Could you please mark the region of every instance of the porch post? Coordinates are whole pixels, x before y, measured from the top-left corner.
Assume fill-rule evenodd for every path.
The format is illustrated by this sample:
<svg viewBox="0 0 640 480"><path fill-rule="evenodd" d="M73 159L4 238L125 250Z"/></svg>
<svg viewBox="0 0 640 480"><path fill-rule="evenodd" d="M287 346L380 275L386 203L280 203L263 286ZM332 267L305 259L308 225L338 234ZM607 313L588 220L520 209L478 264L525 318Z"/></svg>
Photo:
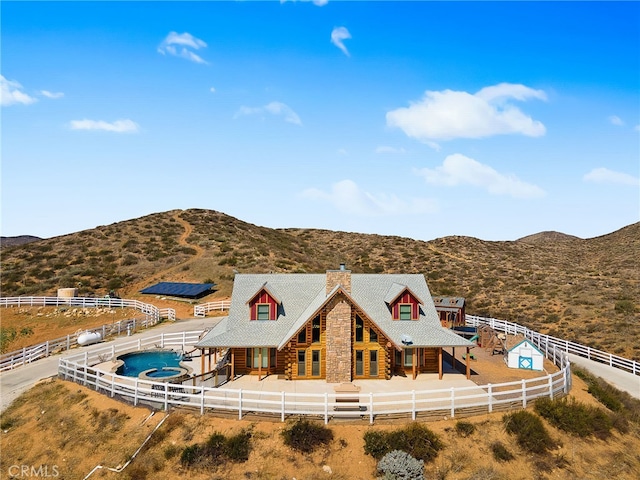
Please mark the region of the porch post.
<svg viewBox="0 0 640 480"><path fill-rule="evenodd" d="M235 349L232 348L231 355L231 381L233 381L235 377Z"/></svg>
<svg viewBox="0 0 640 480"><path fill-rule="evenodd" d="M258 377L258 381L262 380L261 379L261 374L262 356L262 348L259 348L259 358Z"/></svg>
<svg viewBox="0 0 640 480"><path fill-rule="evenodd" d="M413 376L413 380L415 380L417 376L416 365L417 360L416 357L418 354L418 349L414 349L414 351L412 357L412 366Z"/></svg>
<svg viewBox="0 0 640 480"><path fill-rule="evenodd" d="M205 363L204 356L204 348L202 348L200 349L201 355L201 373L205 373L205 366L204 361Z"/></svg>
<svg viewBox="0 0 640 480"><path fill-rule="evenodd" d="M455 347L452 347L453 366L454 370L457 370L457 363L455 355Z"/></svg>
<svg viewBox="0 0 640 480"><path fill-rule="evenodd" d="M207 355L208 371L211 371L211 348L208 348L207 351Z"/></svg>
<svg viewBox="0 0 640 480"><path fill-rule="evenodd" d="M469 379L470 379L470 347L466 347L466 378Z"/></svg>
<svg viewBox="0 0 640 480"><path fill-rule="evenodd" d="M443 377L443 360L442 347L439 347L438 350L438 359L439 379L440 381Z"/></svg>

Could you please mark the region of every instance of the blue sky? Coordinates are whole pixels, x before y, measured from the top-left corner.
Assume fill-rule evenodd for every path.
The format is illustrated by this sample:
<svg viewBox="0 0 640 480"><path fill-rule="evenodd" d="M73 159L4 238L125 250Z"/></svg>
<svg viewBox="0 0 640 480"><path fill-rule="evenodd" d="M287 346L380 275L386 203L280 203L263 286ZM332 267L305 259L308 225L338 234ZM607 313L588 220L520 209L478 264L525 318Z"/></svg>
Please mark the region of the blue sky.
<svg viewBox="0 0 640 480"><path fill-rule="evenodd" d="M640 220L640 2L278 2L258 2L1 2L1 73L2 235L57 236L172 209L202 208L218 210L248 222L269 227L305 227L403 236L425 240L451 235L466 235L488 240L510 240L550 229L586 238L603 235Z"/></svg>

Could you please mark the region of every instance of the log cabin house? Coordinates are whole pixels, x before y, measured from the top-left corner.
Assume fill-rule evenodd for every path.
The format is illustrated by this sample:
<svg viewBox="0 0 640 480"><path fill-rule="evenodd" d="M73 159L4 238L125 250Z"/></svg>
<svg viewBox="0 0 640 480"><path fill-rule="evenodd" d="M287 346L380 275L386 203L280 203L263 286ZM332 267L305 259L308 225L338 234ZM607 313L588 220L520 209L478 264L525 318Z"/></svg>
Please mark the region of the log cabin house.
<svg viewBox="0 0 640 480"><path fill-rule="evenodd" d="M328 383L341 383L359 379L388 379L394 375L411 376L415 379L419 373L438 373L441 380L443 369L443 349L460 347L470 349L474 344L442 326L424 277L420 274L353 274L342 265L339 270L329 270L324 274L239 274L235 276L229 315L199 341L196 347L202 350L203 356L224 350L230 350L231 376L250 374L262 376L276 374L287 380L310 379L324 380ZM470 367L467 362L467 379Z"/></svg>

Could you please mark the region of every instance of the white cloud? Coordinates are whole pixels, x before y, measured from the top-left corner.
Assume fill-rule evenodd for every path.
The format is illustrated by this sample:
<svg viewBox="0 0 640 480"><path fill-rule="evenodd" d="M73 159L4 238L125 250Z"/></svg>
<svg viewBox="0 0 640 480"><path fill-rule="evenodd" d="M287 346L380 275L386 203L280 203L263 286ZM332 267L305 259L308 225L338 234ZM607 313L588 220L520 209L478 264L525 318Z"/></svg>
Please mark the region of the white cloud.
<svg viewBox="0 0 640 480"><path fill-rule="evenodd" d="M286 122L298 125L302 125L300 117L287 105L281 102L274 101L261 107L253 107L241 106L234 116L234 119L246 115L259 115L266 113L277 116L282 116Z"/></svg>
<svg viewBox="0 0 640 480"><path fill-rule="evenodd" d="M532 198L545 196L545 192L538 186L524 182L512 175L505 175L498 172L491 167L461 154L454 154L446 157L442 165L432 169L425 168L416 170L416 173L424 178L428 184L448 186L470 185L486 189L489 193L497 195L506 195L517 198Z"/></svg>
<svg viewBox="0 0 640 480"><path fill-rule="evenodd" d="M4 106L8 106L16 104L28 105L37 102L36 98L30 96L22 91L22 85L15 81L7 80L4 76L0 75L0 105Z"/></svg>
<svg viewBox="0 0 640 480"><path fill-rule="evenodd" d="M342 148L341 148L339 149L338 149L337 153L342 156L346 156L348 155L348 151L346 149Z"/></svg>
<svg viewBox="0 0 640 480"><path fill-rule="evenodd" d="M624 126L625 124L623 120L619 117L615 115L613 115L608 117L609 122L614 125L619 126Z"/></svg>
<svg viewBox="0 0 640 480"><path fill-rule="evenodd" d="M446 140L457 138L479 138L502 134L522 134L527 136L536 137L544 135L546 130L542 123L534 120L509 102L512 100L524 101L531 99L546 100L546 94L540 90L535 90L523 85L502 83L497 85L484 88L474 94L468 92L447 90L439 91L426 91L422 99L411 103L409 107L392 110L386 113L387 126L400 128L410 137L426 142L433 139Z"/></svg>
<svg viewBox="0 0 640 480"><path fill-rule="evenodd" d="M86 119L81 120L74 120L70 122L70 128L74 130L99 130L118 133L137 133L139 130L139 125L131 120L129 119L118 120L111 123L103 121L98 121Z"/></svg>
<svg viewBox="0 0 640 480"><path fill-rule="evenodd" d="M331 190L327 192L314 188L307 189L301 195L306 198L327 202L341 212L346 214L372 217L390 215L412 215L426 213L431 213L437 210L435 202L429 199L421 198L414 198L407 202L394 195L380 194L375 195L361 189L354 181L346 179L332 185Z"/></svg>
<svg viewBox="0 0 640 480"><path fill-rule="evenodd" d="M345 55L350 56L349 52L343 42L344 40L353 38L346 27L334 27L331 33L331 42L341 50Z"/></svg>
<svg viewBox="0 0 640 480"><path fill-rule="evenodd" d="M584 175L583 180L587 182L601 183L618 184L625 185L640 186L640 179L629 174L613 171L603 167L599 168L596 168Z"/></svg>
<svg viewBox="0 0 640 480"><path fill-rule="evenodd" d="M171 31L156 50L163 55L169 54L169 55L181 57L193 62L203 64L209 64L193 51L202 48L206 48L207 44L202 40L197 38L186 32L181 34Z"/></svg>
<svg viewBox="0 0 640 480"><path fill-rule="evenodd" d="M60 92L52 92L45 90L41 90L40 94L48 98L53 99L58 99L64 97L64 93Z"/></svg>
<svg viewBox="0 0 640 480"><path fill-rule="evenodd" d="M375 151L375 153L380 154L403 154L407 151L403 148L399 148L388 146L378 146Z"/></svg>
<svg viewBox="0 0 640 480"><path fill-rule="evenodd" d="M211 87L210 90L211 93L215 93L216 91L215 87Z"/></svg>

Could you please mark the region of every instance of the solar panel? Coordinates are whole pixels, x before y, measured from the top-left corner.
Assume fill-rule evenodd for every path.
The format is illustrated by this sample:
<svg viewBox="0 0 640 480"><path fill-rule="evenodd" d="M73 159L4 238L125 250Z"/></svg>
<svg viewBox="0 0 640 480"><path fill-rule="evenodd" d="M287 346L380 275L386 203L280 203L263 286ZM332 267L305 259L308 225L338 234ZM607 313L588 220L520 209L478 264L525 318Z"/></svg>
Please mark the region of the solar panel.
<svg viewBox="0 0 640 480"><path fill-rule="evenodd" d="M165 295L181 297L196 298L202 296L211 290L216 284L214 283L194 283L172 282L161 282L139 291L140 293L147 294Z"/></svg>

